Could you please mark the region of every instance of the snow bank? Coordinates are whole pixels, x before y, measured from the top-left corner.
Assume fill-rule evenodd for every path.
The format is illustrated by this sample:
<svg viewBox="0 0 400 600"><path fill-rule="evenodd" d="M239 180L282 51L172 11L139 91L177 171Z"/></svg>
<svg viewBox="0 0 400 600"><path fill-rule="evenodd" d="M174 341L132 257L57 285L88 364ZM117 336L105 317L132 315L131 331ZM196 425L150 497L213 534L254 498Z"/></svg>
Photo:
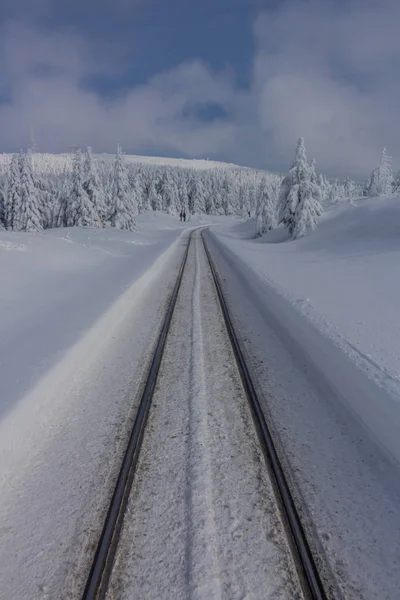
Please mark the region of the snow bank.
<svg viewBox="0 0 400 600"><path fill-rule="evenodd" d="M175 281L186 242L187 230L171 217L151 214L140 216L140 232L133 233L115 230L68 229L48 230L42 234L0 233L4 250L0 250L0 270L2 274L2 293L0 297L0 523L1 536L0 553L0 587L5 598L32 599L33 590L40 590L43 598L81 598L84 579L119 468L131 423L139 402L142 379L165 311L165 303Z"/></svg>
<svg viewBox="0 0 400 600"><path fill-rule="evenodd" d="M140 217L140 231L133 233L110 228L100 229L71 228L47 230L40 234L34 234L0 231L0 270L2 278L0 301L0 377L2 393L0 399L0 419L26 393L45 372L62 358L69 347L77 342L93 324L133 283L143 275L161 254L179 238L184 228L177 220L169 216L146 213Z"/></svg>
<svg viewBox="0 0 400 600"><path fill-rule="evenodd" d="M307 354L342 400L374 435L378 441L391 455L400 461L400 314L398 301L400 289L400 198L377 198L357 201L356 206L347 205L333 208L323 216L317 231L300 240L288 242L286 232L279 228L258 239L253 239L255 223L251 220L233 227L221 227L214 229L214 234L248 280L253 278L253 283L268 310L285 333L288 341Z"/></svg>

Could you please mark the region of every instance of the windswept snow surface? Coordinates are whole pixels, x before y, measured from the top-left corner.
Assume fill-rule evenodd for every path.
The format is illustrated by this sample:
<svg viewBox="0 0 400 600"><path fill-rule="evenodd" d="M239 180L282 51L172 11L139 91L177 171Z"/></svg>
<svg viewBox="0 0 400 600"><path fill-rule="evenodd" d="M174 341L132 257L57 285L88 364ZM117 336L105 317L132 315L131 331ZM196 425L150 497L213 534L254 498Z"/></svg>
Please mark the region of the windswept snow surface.
<svg viewBox="0 0 400 600"><path fill-rule="evenodd" d="M356 206L337 207L325 213L317 231L300 240L290 242L282 228L254 240L254 220L234 225L214 227L207 235L225 285L231 307L265 401L265 407L275 425L283 459L287 461L301 510L317 552L334 575L345 598L380 598L397 599L400 586L400 505L399 500L400 422L400 198L359 200Z"/></svg>

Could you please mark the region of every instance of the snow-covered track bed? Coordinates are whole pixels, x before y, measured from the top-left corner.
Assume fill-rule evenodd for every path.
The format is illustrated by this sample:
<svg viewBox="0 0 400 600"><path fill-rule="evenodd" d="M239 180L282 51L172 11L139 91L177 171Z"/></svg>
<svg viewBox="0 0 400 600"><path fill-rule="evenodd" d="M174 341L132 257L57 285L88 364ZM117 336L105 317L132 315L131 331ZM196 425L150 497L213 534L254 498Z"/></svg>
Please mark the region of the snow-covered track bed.
<svg viewBox="0 0 400 600"><path fill-rule="evenodd" d="M199 229L191 235L173 294L132 434L82 600L181 599L225 599L322 600L326 596L270 435L225 302L219 278Z"/></svg>
<svg viewBox="0 0 400 600"><path fill-rule="evenodd" d="M288 540L301 584L305 597L314 600L322 600L327 598L317 566L315 562L293 498L280 460L273 439L258 398L238 337L236 333L224 295L220 279L203 236L203 241L225 322L229 335L242 381L251 410L258 436L269 471L287 534Z"/></svg>
<svg viewBox="0 0 400 600"><path fill-rule="evenodd" d="M167 336L179 291L186 262L193 232L189 236L187 245L178 275L168 306L164 320L152 359L135 420L132 429L106 517L101 535L97 546L92 565L83 595L83 599L87 600L104 598L107 589L122 526L125 511L135 470L139 455L154 390Z"/></svg>

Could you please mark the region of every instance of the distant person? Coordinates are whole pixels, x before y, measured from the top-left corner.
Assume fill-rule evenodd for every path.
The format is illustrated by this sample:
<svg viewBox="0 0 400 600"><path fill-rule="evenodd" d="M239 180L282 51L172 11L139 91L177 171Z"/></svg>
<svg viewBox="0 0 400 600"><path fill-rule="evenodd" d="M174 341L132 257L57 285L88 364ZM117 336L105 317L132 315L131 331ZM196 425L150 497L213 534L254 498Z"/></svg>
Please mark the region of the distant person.
<svg viewBox="0 0 400 600"><path fill-rule="evenodd" d="M186 213L184 210L183 215L183 219L185 223L186 221Z"/></svg>
<svg viewBox="0 0 400 600"><path fill-rule="evenodd" d="M249 219L251 216L251 214L249 210L248 213Z"/></svg>
<svg viewBox="0 0 400 600"><path fill-rule="evenodd" d="M183 214L181 209L180 214L180 221L182 221Z"/></svg>

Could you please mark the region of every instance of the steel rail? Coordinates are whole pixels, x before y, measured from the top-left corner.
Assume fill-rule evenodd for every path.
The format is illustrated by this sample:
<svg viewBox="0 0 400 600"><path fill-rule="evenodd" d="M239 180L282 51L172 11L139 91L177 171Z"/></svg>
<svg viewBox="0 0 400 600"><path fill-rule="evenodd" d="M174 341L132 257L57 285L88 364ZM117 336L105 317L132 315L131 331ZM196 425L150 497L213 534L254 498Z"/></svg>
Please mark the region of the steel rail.
<svg viewBox="0 0 400 600"><path fill-rule="evenodd" d="M153 356L135 420L133 426L106 517L83 594L82 600L102 600L105 596L107 590L123 522L124 515L143 439L146 424L166 341L183 276L193 232L192 230L188 241L178 275L168 306Z"/></svg>
<svg viewBox="0 0 400 600"><path fill-rule="evenodd" d="M204 231L201 235L215 285L219 301L236 360L246 394L248 399L262 449L272 475L278 503L289 534L289 543L305 598L312 600L326 600L327 598L324 588L293 498L280 460L269 428L267 423L238 339L222 289L221 281L204 238Z"/></svg>

